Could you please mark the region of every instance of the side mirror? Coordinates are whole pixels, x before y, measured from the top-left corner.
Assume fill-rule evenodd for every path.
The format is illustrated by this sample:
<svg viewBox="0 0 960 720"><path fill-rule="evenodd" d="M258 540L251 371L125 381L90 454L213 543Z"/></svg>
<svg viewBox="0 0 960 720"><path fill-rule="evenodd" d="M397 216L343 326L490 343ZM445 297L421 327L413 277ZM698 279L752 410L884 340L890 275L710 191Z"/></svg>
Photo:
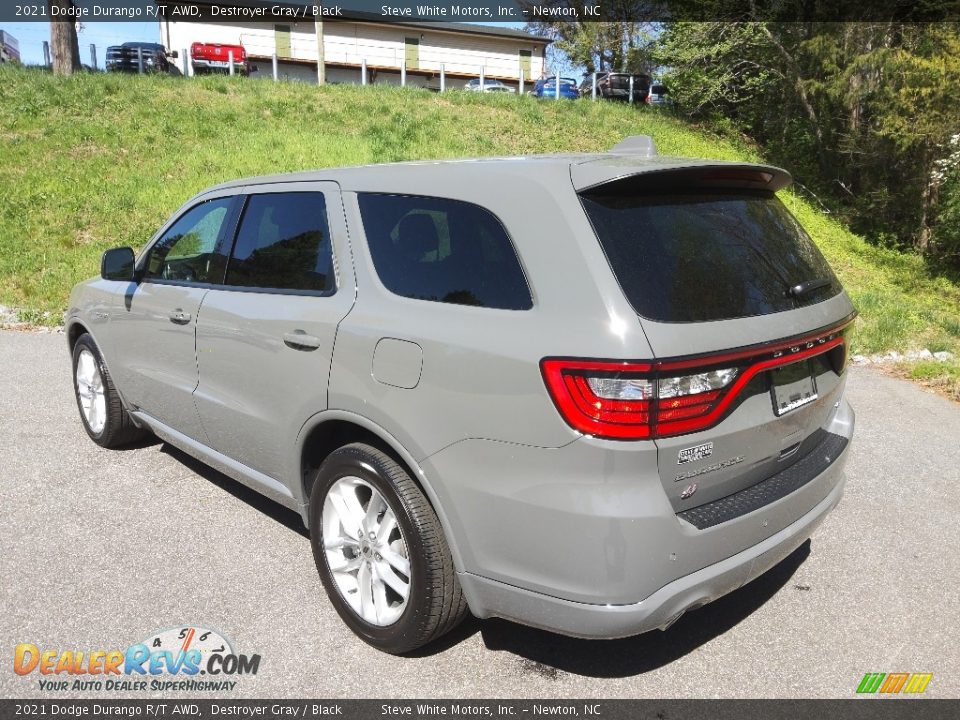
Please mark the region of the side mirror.
<svg viewBox="0 0 960 720"><path fill-rule="evenodd" d="M166 54L168 58L172 59L176 59L179 57L179 53L176 49L171 51L167 51Z"/></svg>
<svg viewBox="0 0 960 720"><path fill-rule="evenodd" d="M103 254L101 264L101 277L106 280L134 281L135 252L129 247L122 247L108 250Z"/></svg>

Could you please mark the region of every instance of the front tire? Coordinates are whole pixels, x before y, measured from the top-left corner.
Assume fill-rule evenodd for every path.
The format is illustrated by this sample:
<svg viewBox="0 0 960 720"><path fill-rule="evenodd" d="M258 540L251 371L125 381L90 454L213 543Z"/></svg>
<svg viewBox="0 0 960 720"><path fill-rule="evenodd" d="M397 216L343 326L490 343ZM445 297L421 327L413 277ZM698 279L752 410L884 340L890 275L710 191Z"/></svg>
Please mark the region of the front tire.
<svg viewBox="0 0 960 720"><path fill-rule="evenodd" d="M365 642L383 651L398 654L419 648L455 628L468 613L441 525L432 507L405 470L386 454L367 444L355 443L332 452L316 473L310 499L310 534L315 560L326 592L341 618Z"/></svg>
<svg viewBox="0 0 960 720"><path fill-rule="evenodd" d="M100 353L90 335L85 333L77 339L73 352L73 380L75 395L83 426L90 438L99 445L106 448L118 447L141 439L147 433L134 425L123 405Z"/></svg>

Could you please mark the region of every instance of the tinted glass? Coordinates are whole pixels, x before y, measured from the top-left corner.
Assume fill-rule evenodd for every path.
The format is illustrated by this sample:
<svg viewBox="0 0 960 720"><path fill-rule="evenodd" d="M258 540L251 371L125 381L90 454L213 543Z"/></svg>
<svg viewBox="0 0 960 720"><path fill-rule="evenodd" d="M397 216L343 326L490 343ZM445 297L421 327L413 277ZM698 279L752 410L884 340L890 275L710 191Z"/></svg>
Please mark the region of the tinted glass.
<svg viewBox="0 0 960 720"><path fill-rule="evenodd" d="M372 194L360 194L359 201L364 227L376 270L383 284L394 293L409 298L501 309L529 309L532 305L531 297L514 249L500 221L484 208L465 202L435 198Z"/></svg>
<svg viewBox="0 0 960 720"><path fill-rule="evenodd" d="M582 196L582 202L624 293L640 316L664 322L708 321L769 314L824 300L840 292L841 287L818 249L782 203L771 194L738 193L708 194ZM787 294L788 288L816 278L830 281L827 286L798 299Z"/></svg>
<svg viewBox="0 0 960 720"><path fill-rule="evenodd" d="M334 289L333 261L324 198L321 193L279 193L251 195L243 215L227 273L227 284L236 286L305 291L328 292Z"/></svg>
<svg viewBox="0 0 960 720"><path fill-rule="evenodd" d="M204 202L192 208L179 218L150 251L144 278L205 283L218 283L222 281L226 257L217 247L221 229L233 198L229 197Z"/></svg>

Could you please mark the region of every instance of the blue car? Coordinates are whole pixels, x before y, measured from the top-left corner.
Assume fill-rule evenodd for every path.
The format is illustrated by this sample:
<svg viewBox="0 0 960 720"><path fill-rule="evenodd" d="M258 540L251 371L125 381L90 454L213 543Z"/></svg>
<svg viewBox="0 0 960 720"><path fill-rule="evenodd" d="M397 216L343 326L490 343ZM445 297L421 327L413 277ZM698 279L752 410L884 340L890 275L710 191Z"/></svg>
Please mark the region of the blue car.
<svg viewBox="0 0 960 720"><path fill-rule="evenodd" d="M540 78L535 84L531 94L536 97L552 99L556 97L556 77ZM575 79L560 77L560 98L575 99L580 98L580 94Z"/></svg>

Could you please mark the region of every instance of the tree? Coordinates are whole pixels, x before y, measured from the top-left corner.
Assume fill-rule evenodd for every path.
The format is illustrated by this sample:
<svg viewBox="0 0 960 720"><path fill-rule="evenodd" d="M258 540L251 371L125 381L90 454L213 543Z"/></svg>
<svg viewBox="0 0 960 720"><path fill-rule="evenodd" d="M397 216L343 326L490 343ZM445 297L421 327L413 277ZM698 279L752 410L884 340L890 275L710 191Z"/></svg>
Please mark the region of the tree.
<svg viewBox="0 0 960 720"><path fill-rule="evenodd" d="M669 23L658 38L653 58L670 69L668 83L677 106L693 118L749 135L761 145L767 158L788 167L804 185L813 188L847 217L853 228L876 242L915 249L937 262L948 261L947 238L960 237L960 229L950 230L958 215L946 211L943 187L951 198L957 190L951 175L935 172L938 162L950 153L949 139L960 130L960 33L956 24L878 21L850 23L749 22Z"/></svg>
<svg viewBox="0 0 960 720"><path fill-rule="evenodd" d="M48 14L52 17L51 24L51 46L53 70L55 74L64 75L69 75L81 68L80 53L75 16L69 14L73 7L72 0L48 0ZM57 11L52 10L56 7Z"/></svg>
<svg viewBox="0 0 960 720"><path fill-rule="evenodd" d="M588 73L606 71L650 72L652 66L649 60L649 53L655 34L655 23L640 20L648 13L643 12L645 5L637 0L608 0L602 8L606 21L573 19L567 14L552 20L540 20L527 23L527 31L552 39L555 49L564 53L573 65L583 67ZM543 7L577 8L579 18L591 18L586 13L586 8L596 6L596 1L556 0L542 0L536 5Z"/></svg>

